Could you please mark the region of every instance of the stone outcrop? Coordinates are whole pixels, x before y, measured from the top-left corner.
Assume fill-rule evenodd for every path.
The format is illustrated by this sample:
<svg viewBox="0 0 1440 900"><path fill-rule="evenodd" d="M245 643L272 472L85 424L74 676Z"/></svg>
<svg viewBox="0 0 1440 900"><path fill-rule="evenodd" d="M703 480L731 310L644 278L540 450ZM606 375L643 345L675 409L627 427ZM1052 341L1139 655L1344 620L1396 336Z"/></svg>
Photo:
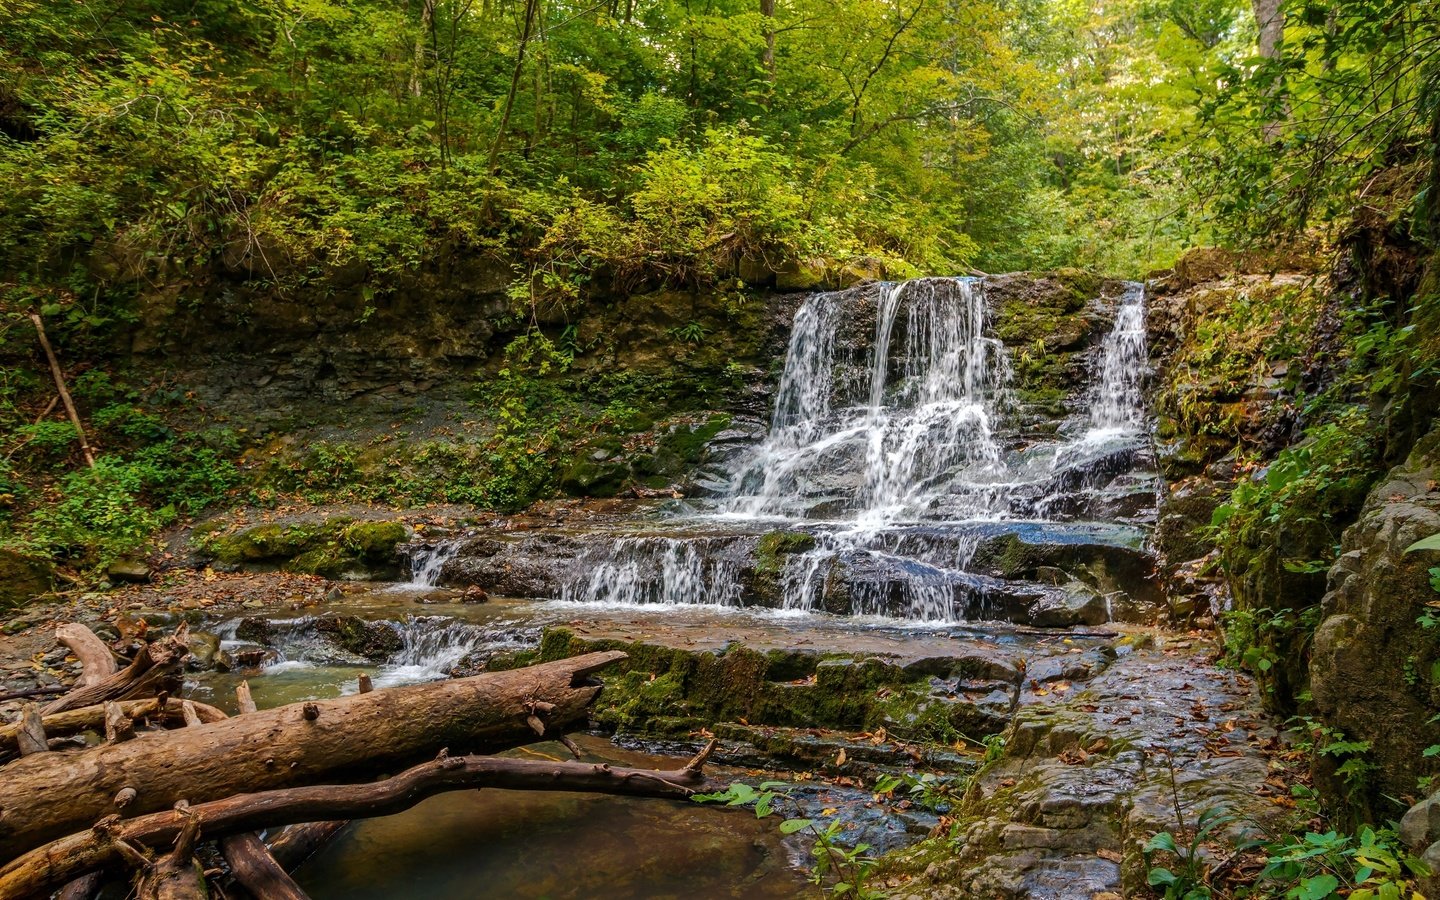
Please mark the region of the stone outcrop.
<svg viewBox="0 0 1440 900"><path fill-rule="evenodd" d="M1315 633L1309 672L1316 713L1351 740L1370 743L1367 759L1375 766L1366 790L1403 797L1414 793L1416 775L1435 769L1422 755L1428 745L1440 743L1440 727L1429 720L1440 708L1440 630L1418 622L1432 613L1440 596L1431 584L1430 567L1440 566L1440 551L1404 552L1413 542L1440 532L1440 433L1437 429L1419 443L1404 464L1395 468L1372 489L1358 521L1345 531L1340 556L1329 572L1328 589L1321 604L1321 621ZM1352 784L1335 784L1336 791L1354 793Z"/></svg>

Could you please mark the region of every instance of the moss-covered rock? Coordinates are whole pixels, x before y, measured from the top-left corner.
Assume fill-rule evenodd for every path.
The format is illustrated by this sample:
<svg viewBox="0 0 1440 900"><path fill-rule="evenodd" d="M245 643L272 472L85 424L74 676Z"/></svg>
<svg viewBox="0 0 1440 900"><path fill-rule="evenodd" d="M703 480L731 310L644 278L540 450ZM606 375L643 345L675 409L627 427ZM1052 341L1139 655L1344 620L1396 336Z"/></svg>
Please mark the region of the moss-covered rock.
<svg viewBox="0 0 1440 900"><path fill-rule="evenodd" d="M337 516L321 520L264 524L227 532L215 527L195 531L191 539L200 552L222 564L255 568L278 568L291 572L325 576L390 574L399 567L397 547L407 539L409 531L402 521L358 520L348 516Z"/></svg>
<svg viewBox="0 0 1440 900"><path fill-rule="evenodd" d="M19 606L50 590L53 586L54 570L49 562L14 549L0 548L0 609Z"/></svg>
<svg viewBox="0 0 1440 900"><path fill-rule="evenodd" d="M341 543L346 547L364 557L385 557L393 554L397 545L405 541L408 536L408 530L403 523L396 521L360 521L347 526L341 534Z"/></svg>
<svg viewBox="0 0 1440 900"><path fill-rule="evenodd" d="M762 535L756 543L752 573L747 589L757 600L760 605L773 607L781 604L781 578L788 555L807 552L816 546L816 538L809 533L796 531L774 531Z"/></svg>

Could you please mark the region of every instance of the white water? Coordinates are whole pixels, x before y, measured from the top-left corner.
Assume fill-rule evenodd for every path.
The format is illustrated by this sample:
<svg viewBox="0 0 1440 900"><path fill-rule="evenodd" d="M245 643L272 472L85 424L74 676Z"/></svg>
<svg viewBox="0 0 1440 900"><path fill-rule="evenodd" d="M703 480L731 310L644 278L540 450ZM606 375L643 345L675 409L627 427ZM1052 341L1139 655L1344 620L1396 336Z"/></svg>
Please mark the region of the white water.
<svg viewBox="0 0 1440 900"><path fill-rule="evenodd" d="M859 393L858 363L837 347L837 336L857 311L854 294L839 292L815 295L797 312L770 433L733 480L726 511L740 517L806 518L808 500L822 495L846 517L877 524L921 518L935 498L963 476L984 481L999 470L1000 452L994 433L1010 379L1009 357L1000 341L987 335L988 313L981 286L976 280L929 278L884 287L876 307L873 344L863 371L864 394ZM902 339L895 341L897 323L902 325Z"/></svg>
<svg viewBox="0 0 1440 900"><path fill-rule="evenodd" d="M733 606L739 604L741 589L738 570L703 539L693 540L670 537L626 537L605 548L600 553L582 558L573 577L562 586L561 600L602 605L684 604L688 605Z"/></svg>
<svg viewBox="0 0 1440 900"><path fill-rule="evenodd" d="M462 542L458 540L453 540L415 547L410 558L411 578L409 582L401 583L399 587L411 590L432 590L439 586L439 580L442 575L444 565L459 553Z"/></svg>

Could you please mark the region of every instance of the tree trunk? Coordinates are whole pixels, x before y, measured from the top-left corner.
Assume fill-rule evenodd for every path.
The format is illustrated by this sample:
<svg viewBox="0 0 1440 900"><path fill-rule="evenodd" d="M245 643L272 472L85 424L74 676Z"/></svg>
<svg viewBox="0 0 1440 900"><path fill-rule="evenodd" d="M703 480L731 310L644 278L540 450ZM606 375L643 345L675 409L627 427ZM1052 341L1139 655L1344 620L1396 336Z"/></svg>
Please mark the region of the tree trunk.
<svg viewBox="0 0 1440 900"><path fill-rule="evenodd" d="M1268 60L1278 60L1280 53L1280 45L1283 39L1286 19L1281 0L1252 0L1252 7L1258 31L1258 49L1260 56ZM1273 98L1279 98L1282 106L1280 112L1263 126L1263 133L1268 142L1278 140L1281 134L1281 126L1288 113L1284 110L1283 87L1276 73L1277 81L1268 88L1267 94Z"/></svg>
<svg viewBox="0 0 1440 900"><path fill-rule="evenodd" d="M514 67L498 130L490 150L486 171L493 175L498 170L498 160L508 127L522 74L525 56L537 11L539 0L525 0L523 26Z"/></svg>
<svg viewBox="0 0 1440 900"><path fill-rule="evenodd" d="M767 75L767 79L772 90L776 79L775 49L776 37L774 26L775 0L760 0L759 8L762 16L765 20L765 48L762 54L762 59Z"/></svg>
<svg viewBox="0 0 1440 900"><path fill-rule="evenodd" d="M585 682L587 675L627 656L610 650L517 670L396 688L260 711L193 728L139 735L138 739L69 753L20 758L0 771L5 793L0 798L0 860L89 826L113 810L113 800L121 790L134 790L132 816L165 809L182 799L198 805L247 791L281 788L327 780L346 781L413 764L446 748L463 752L493 752L535 739L529 719L539 715L546 730L558 733L581 717L600 689ZM321 814L298 821L331 818Z"/></svg>
<svg viewBox="0 0 1440 900"><path fill-rule="evenodd" d="M15 900L49 891L86 873L116 864L130 843L161 846L174 839L188 821L199 821L206 839L287 823L388 815L408 809L428 797L445 791L482 788L591 792L681 800L717 786L703 775L703 764L715 747L713 742L683 768L669 771L617 768L610 765L523 760L477 756L441 758L415 767L386 780L368 784L314 786L239 795L181 810L171 810L122 821L112 818L91 829L37 848L0 868L0 900Z"/></svg>

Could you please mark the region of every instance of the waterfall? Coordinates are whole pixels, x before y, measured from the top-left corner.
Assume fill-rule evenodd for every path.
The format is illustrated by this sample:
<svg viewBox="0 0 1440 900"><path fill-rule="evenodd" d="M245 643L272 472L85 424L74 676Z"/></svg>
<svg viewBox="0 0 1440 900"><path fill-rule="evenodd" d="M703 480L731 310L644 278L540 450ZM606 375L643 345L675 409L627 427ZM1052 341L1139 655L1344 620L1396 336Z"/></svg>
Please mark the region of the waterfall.
<svg viewBox="0 0 1440 900"><path fill-rule="evenodd" d="M410 581L401 586L415 590L429 590L437 587L445 564L456 556L461 546L461 540L452 540L416 546L411 550L409 559L411 574Z"/></svg>
<svg viewBox="0 0 1440 900"><path fill-rule="evenodd" d="M1118 306L1114 325L1104 340L1101 350L1098 381L1092 393L1090 408L1091 426L1098 430L1136 430L1144 423L1144 382L1149 370L1144 313L1144 290L1141 284L1129 285Z"/></svg>
<svg viewBox="0 0 1440 900"><path fill-rule="evenodd" d="M983 481L1001 458L994 430L1010 379L1009 358L1001 342L987 335L988 312L981 283L970 278L929 278L885 286L875 307L874 335L866 367L868 390L861 395L845 376L851 361L838 346L837 335L857 312L855 292L822 293L810 299L797 314L769 435L732 483L729 511L742 516L806 517L816 497L827 500L815 518L839 511L878 522L921 517L936 495L949 491L962 476Z"/></svg>
<svg viewBox="0 0 1440 900"><path fill-rule="evenodd" d="M1050 555L1059 565L1007 556L1006 566L1027 570L1030 582L1005 574L993 545L974 569L983 531L993 537L1025 531L1031 539L1064 541L1062 523L1130 516L1129 497L1154 498L1138 466L1145 464L1143 390L1147 371L1143 288L1129 285L1119 301L1113 327L1094 354L1089 388L1063 403L1027 401L1014 390L1010 355L994 331L983 281L970 278L926 278L813 294L796 313L768 434L738 465L715 511L680 523L666 536L621 533L591 544L576 560L559 593L562 600L592 604L740 607L761 603L799 614L832 611L929 623L1025 615L1034 603L1055 601L1078 572L1064 552ZM815 540L809 548L760 563L758 547L766 532L803 532Z"/></svg>
<svg viewBox="0 0 1440 900"><path fill-rule="evenodd" d="M713 541L667 537L625 537L580 558L571 576L561 587L561 600L607 605L690 605L733 606L739 604L741 586L738 569Z"/></svg>

